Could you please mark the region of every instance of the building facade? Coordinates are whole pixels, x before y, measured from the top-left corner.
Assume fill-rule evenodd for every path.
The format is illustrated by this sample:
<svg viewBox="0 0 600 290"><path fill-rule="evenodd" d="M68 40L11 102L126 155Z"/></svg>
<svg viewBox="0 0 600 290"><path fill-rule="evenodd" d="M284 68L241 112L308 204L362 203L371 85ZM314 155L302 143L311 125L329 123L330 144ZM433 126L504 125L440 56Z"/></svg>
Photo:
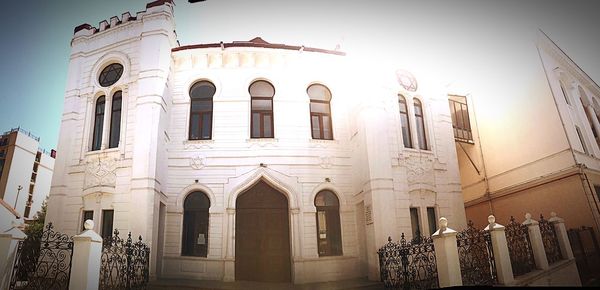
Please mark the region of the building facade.
<svg viewBox="0 0 600 290"><path fill-rule="evenodd" d="M4 208L2 208L3 215L1 229L5 230L11 227L11 221L20 223L34 218L37 212L41 210L42 204L49 194L54 164L54 157L48 152L39 148L39 138L20 128L15 128L0 135L0 197L3 201Z"/></svg>
<svg viewBox="0 0 600 290"><path fill-rule="evenodd" d="M535 42L539 57L539 70L529 82L529 90L518 92L512 91L503 98L491 102L484 96L474 96L465 91L456 91L456 96L468 111L459 109L461 105L451 101L452 115L455 122L456 148L460 169L467 219L479 220L491 214L495 215L500 223L506 223L511 215L520 221L528 211L537 219L541 213L547 218L553 211L564 217L567 228L593 227L598 234L600 223L600 166L598 133L600 129L599 117L600 87L544 33L540 31ZM482 112L490 112L492 107L498 110L494 117L483 116Z"/></svg>
<svg viewBox="0 0 600 290"><path fill-rule="evenodd" d="M260 38L247 41L179 46L176 37L172 1L159 0L148 4L145 11L101 22L98 29L86 24L77 27L73 37L56 163L46 221L54 223L58 230L71 234L79 233L86 218L95 220L96 231L106 238L114 229L142 236L151 246L151 275L155 277L224 280L288 281L302 283L365 277L379 281L377 249L387 242L388 236L397 241L404 232L408 238L434 233L439 216L448 217L453 228L462 229L466 223L446 92L432 84L416 84L417 78L403 71L379 71L370 67L357 67L347 54L339 51L270 43Z"/></svg>

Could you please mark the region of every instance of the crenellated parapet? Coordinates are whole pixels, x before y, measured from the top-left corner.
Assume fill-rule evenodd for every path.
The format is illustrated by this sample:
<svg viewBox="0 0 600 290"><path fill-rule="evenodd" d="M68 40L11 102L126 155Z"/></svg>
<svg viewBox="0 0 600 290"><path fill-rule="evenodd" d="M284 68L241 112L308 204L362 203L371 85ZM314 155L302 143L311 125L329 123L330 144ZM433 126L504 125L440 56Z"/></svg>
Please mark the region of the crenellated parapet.
<svg viewBox="0 0 600 290"><path fill-rule="evenodd" d="M120 19L116 16L111 17L109 20L104 20L100 21L98 27L95 27L87 23L79 25L74 28L74 38L81 36L87 36L91 35L131 22L141 19L144 15L155 12L160 10L162 6L167 6L170 11L173 12L173 0L158 0L151 2L146 5L146 10L138 12L133 17L130 12L126 12L122 14Z"/></svg>

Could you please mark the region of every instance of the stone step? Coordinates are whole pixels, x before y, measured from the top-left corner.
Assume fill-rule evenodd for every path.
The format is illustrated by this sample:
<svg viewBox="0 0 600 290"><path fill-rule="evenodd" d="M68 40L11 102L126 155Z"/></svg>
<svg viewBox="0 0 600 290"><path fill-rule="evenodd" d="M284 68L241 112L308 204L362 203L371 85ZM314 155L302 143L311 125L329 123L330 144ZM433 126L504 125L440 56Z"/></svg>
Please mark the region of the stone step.
<svg viewBox="0 0 600 290"><path fill-rule="evenodd" d="M250 290L254 289L267 290L339 290L343 289L364 290L377 290L384 289L383 284L379 282L371 281L364 279L357 279L328 282L301 284L296 285L289 283L270 283L245 281L227 282L208 280L176 279L159 279L161 280L151 281L148 286L147 290L209 290L232 289L237 290L246 289Z"/></svg>

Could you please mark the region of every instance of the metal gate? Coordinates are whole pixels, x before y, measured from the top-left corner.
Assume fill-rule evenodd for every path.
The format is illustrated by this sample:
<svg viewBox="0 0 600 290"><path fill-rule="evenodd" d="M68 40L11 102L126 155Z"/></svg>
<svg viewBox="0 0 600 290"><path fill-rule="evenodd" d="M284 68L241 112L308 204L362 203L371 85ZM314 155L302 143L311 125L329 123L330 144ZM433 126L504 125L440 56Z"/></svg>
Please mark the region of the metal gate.
<svg viewBox="0 0 600 290"><path fill-rule="evenodd" d="M568 231L568 235L575 258L581 281L584 286L594 280L600 279L600 247L593 228L592 227L582 226L581 228L569 229Z"/></svg>
<svg viewBox="0 0 600 290"><path fill-rule="evenodd" d="M480 230L475 228L472 221L469 220L468 227L464 230L457 233L457 245L463 285L467 286L486 285L493 285L498 283L497 279L497 275L494 257L490 232L485 230Z"/></svg>
<svg viewBox="0 0 600 290"><path fill-rule="evenodd" d="M48 223L41 235L30 235L25 240L18 242L15 261L12 272L9 289L54 290L68 290L71 268L71 261L73 253L73 242L72 237L54 231L52 223Z"/></svg>
<svg viewBox="0 0 600 290"><path fill-rule="evenodd" d="M101 290L145 289L149 280L149 258L150 250L148 246L142 242L142 237L140 236L137 242L133 243L130 231L126 240L119 238L119 231L115 229L114 236L104 239L101 257L100 277L99 288Z"/></svg>

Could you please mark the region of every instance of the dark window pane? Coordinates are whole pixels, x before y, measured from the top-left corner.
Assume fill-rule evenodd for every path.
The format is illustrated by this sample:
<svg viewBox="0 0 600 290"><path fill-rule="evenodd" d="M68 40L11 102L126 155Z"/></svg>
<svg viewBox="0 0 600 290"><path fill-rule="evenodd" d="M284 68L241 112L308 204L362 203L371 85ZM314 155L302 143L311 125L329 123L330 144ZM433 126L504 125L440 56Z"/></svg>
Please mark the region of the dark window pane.
<svg viewBox="0 0 600 290"><path fill-rule="evenodd" d="M184 215L182 237L182 255L187 256L197 256L206 257L207 255L208 243L208 234L209 212L210 202L207 196L202 192L193 192L187 196L184 202Z"/></svg>
<svg viewBox="0 0 600 290"><path fill-rule="evenodd" d="M419 219L418 212L417 208L410 208L411 227L412 229L413 238L418 237L420 237L422 235L420 223Z"/></svg>
<svg viewBox="0 0 600 290"><path fill-rule="evenodd" d="M113 229L113 225L114 211L112 210L103 210L102 213L102 228L101 235L103 239L112 236Z"/></svg>
<svg viewBox="0 0 600 290"><path fill-rule="evenodd" d="M122 104L121 92L119 91L113 96L112 107L110 131L109 148L114 148L118 146L120 137L121 113L121 102Z"/></svg>
<svg viewBox="0 0 600 290"><path fill-rule="evenodd" d="M210 113L206 113L202 114L202 139L210 139L211 137L211 130L212 114Z"/></svg>
<svg viewBox="0 0 600 290"><path fill-rule="evenodd" d="M425 129L423 117L418 117L416 118L417 128L417 134L419 142L419 148L423 150L427 150L427 143Z"/></svg>
<svg viewBox="0 0 600 290"><path fill-rule="evenodd" d="M92 150L99 150L101 147L104 115L105 99L103 95L102 97L98 98L96 102L95 110L93 138L92 143Z"/></svg>
<svg viewBox="0 0 600 290"><path fill-rule="evenodd" d="M313 139L320 139L321 137L320 120L319 116L313 116L311 117L312 135Z"/></svg>
<svg viewBox="0 0 600 290"><path fill-rule="evenodd" d="M429 234L431 235L436 232L437 226L437 220L435 210L435 208L431 207L427 207L428 222L429 230Z"/></svg>
<svg viewBox="0 0 600 290"><path fill-rule="evenodd" d="M328 88L322 85L318 84L315 84L308 87L307 92L311 100L331 101L331 93Z"/></svg>
<svg viewBox="0 0 600 290"><path fill-rule="evenodd" d="M331 191L325 190L320 192L319 192L315 198L315 206L339 206L339 202L337 196L333 193Z"/></svg>
<svg viewBox="0 0 600 290"><path fill-rule="evenodd" d="M194 140L200 138L200 115L198 114L192 114L190 120L190 139Z"/></svg>
<svg viewBox="0 0 600 290"><path fill-rule="evenodd" d="M317 209L316 220L317 218L317 239L319 256L324 256L341 255L342 251L341 228L339 214L339 202L336 196L331 192L326 190L318 193L315 199L315 205Z"/></svg>
<svg viewBox="0 0 600 290"><path fill-rule="evenodd" d="M401 121L402 131L403 143L405 148L412 148L410 132L409 127L408 116L405 114L401 114Z"/></svg>
<svg viewBox="0 0 600 290"><path fill-rule="evenodd" d="M106 87L111 85L117 82L120 78L123 72L123 67L122 65L117 63L113 63L104 68L100 74L98 79L101 86Z"/></svg>
<svg viewBox="0 0 600 290"><path fill-rule="evenodd" d="M252 99L252 110L272 110L272 100Z"/></svg>
<svg viewBox="0 0 600 290"><path fill-rule="evenodd" d="M260 125L261 127L260 120L260 114L258 113L253 113L252 116L252 128L251 137L255 138L257 137L261 137L260 134Z"/></svg>
<svg viewBox="0 0 600 290"><path fill-rule="evenodd" d="M81 227L81 231L83 231L85 230L84 225L86 220L93 220L93 211L83 211L82 223Z"/></svg>
<svg viewBox="0 0 600 290"><path fill-rule="evenodd" d="M275 92L274 88L269 82L263 81L256 81L250 85L249 92L252 97L269 97L269 98L273 97Z"/></svg>
<svg viewBox="0 0 600 290"><path fill-rule="evenodd" d="M272 119L271 115L265 114L263 116L264 120L263 118L264 125L263 123L264 129L264 137L272 138L273 136L272 123Z"/></svg>
<svg viewBox="0 0 600 290"><path fill-rule="evenodd" d="M192 103L192 109L191 107L192 112L208 111L212 111L212 107L213 105L212 101L201 101L193 100Z"/></svg>
<svg viewBox="0 0 600 290"><path fill-rule="evenodd" d="M214 94L215 94L216 90L215 86L210 82L206 81L202 81L195 83L190 89L190 97L193 99L209 99L213 98Z"/></svg>

